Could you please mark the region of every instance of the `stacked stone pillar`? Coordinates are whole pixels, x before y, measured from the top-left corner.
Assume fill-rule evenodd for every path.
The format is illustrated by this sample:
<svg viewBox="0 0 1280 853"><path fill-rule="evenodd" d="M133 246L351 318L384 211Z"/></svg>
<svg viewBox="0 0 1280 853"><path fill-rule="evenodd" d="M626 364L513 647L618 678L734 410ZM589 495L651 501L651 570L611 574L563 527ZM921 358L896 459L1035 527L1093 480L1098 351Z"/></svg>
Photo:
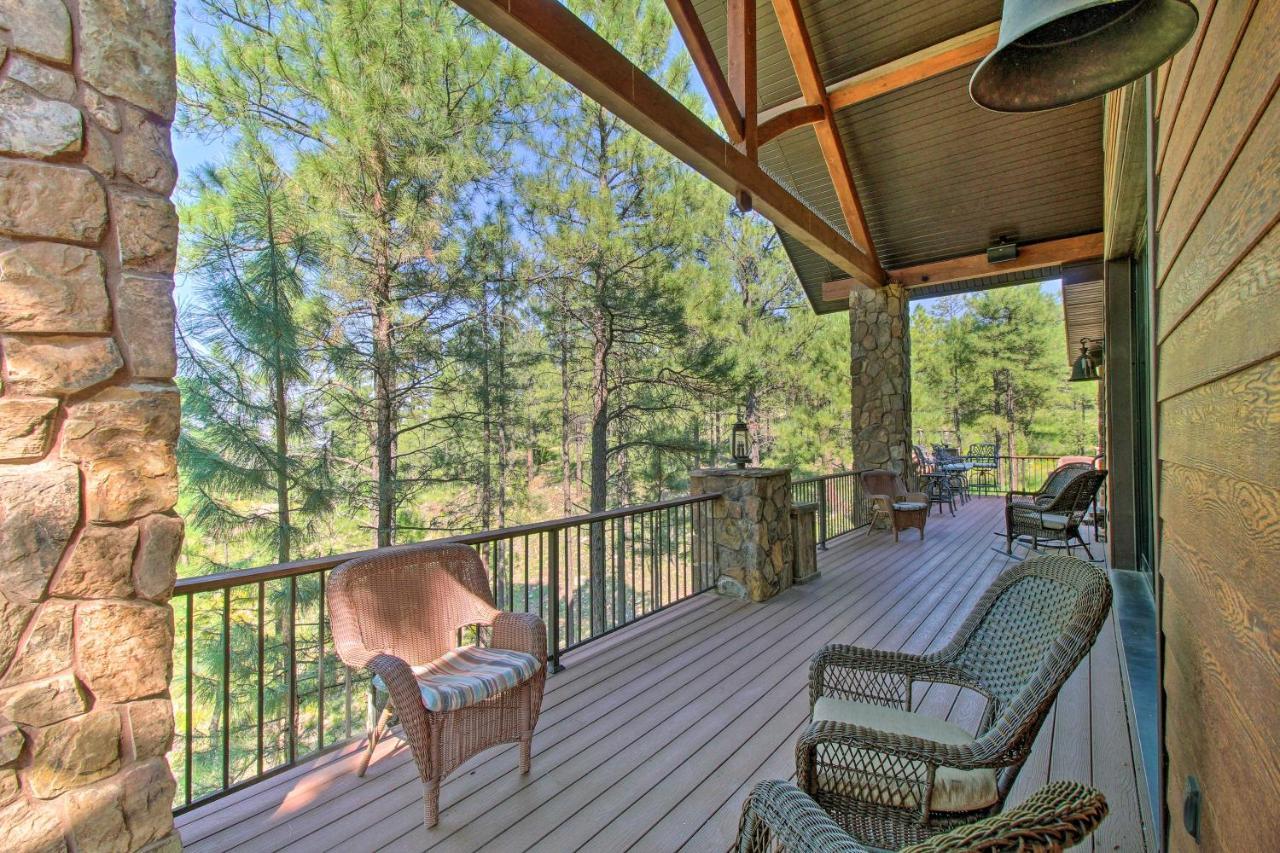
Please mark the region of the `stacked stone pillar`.
<svg viewBox="0 0 1280 853"><path fill-rule="evenodd" d="M170 596L183 524L173 513L177 495L175 448L179 425L172 289L178 221L169 197L177 178L168 135L175 108L174 5L167 0L0 0L0 415L0 849L109 851L178 847L171 812L174 782L165 757L174 735L169 689L173 636Z"/></svg>
<svg viewBox="0 0 1280 853"><path fill-rule="evenodd" d="M712 505L711 536L717 576L717 589L721 594L762 602L791 586L795 546L791 520L790 471L785 469L696 469L690 473L690 490L693 495L718 493L722 496Z"/></svg>
<svg viewBox="0 0 1280 853"><path fill-rule="evenodd" d="M907 293L904 287L892 284L881 288L854 288L850 295L852 424L854 463L858 469L883 468L907 475L910 471L911 447L909 325Z"/></svg>

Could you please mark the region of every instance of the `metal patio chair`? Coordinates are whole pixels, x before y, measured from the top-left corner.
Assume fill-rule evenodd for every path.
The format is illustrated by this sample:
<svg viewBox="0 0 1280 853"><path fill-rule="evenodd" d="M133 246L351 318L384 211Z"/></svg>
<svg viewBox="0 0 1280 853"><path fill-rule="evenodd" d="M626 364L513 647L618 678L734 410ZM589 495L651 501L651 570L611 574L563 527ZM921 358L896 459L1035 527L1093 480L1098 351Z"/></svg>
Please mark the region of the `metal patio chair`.
<svg viewBox="0 0 1280 853"><path fill-rule="evenodd" d="M960 853L964 851L986 851L990 853L1049 853L1071 848L1084 840L1099 826L1109 811L1104 795L1075 781L1055 781L1040 789L1016 808L936 835L923 842L902 848L901 853ZM734 853L872 853L868 848L854 840L810 797L794 785L780 780L765 780L755 784L743 805Z"/></svg>
<svg viewBox="0 0 1280 853"><path fill-rule="evenodd" d="M530 772L531 740L541 706L546 669L546 633L544 624L535 614L500 612L494 605L483 561L471 547L454 544L424 544L391 548L345 562L331 572L326 593L336 651L345 665L372 672L367 749L356 772L362 777L379 740L387 728L394 711L412 751L424 789L426 827L434 827L438 821L440 784L449 772L488 747L510 742L520 743L520 773ZM489 626L492 636L489 648L459 645L460 632L473 626Z"/></svg>
<svg viewBox="0 0 1280 853"><path fill-rule="evenodd" d="M960 455L958 449L942 445L933 445L933 454L936 467L948 475L952 487L961 498L962 503L967 503L970 497L968 475L971 465L965 458Z"/></svg>
<svg viewBox="0 0 1280 853"><path fill-rule="evenodd" d="M1070 555L1073 540L1083 547L1090 559L1095 559L1080 531L1080 527L1090 506L1094 501L1107 473L1086 465L1082 470L1075 471L1049 502L1027 504L1015 502L1012 492L1006 498L1006 553L1012 555L1014 540L1025 537L1031 539L1031 550L1036 553L1041 543L1059 543Z"/></svg>
<svg viewBox="0 0 1280 853"><path fill-rule="evenodd" d="M930 504L938 504L940 515L943 506L948 506L953 517L955 514L955 493L949 476L937 467L933 458L919 445L913 445L912 450L918 489L928 496Z"/></svg>
<svg viewBox="0 0 1280 853"><path fill-rule="evenodd" d="M988 494L998 486L999 450L998 445L993 443L970 444L968 453L965 458L970 463L971 469L970 473L971 487L977 487L982 489L984 494Z"/></svg>
<svg viewBox="0 0 1280 853"><path fill-rule="evenodd" d="M951 641L940 651L919 655L831 644L814 656L810 674L811 721L796 745L796 781L842 828L860 842L894 850L999 812L1062 685L1091 648L1110 608L1112 590L1105 571L1089 563L1059 554L1030 559L1004 572L989 587ZM950 683L979 693L987 701L975 735L949 722L913 712L913 684Z"/></svg>

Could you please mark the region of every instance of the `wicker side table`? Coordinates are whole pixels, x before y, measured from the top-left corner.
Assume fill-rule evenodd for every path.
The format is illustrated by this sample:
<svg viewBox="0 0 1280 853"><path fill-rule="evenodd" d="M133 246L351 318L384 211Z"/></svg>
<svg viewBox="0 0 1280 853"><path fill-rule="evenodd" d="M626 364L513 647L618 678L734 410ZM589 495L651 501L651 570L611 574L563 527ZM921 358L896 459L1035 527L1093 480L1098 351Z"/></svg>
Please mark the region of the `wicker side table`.
<svg viewBox="0 0 1280 853"><path fill-rule="evenodd" d="M899 531L911 528L919 529L921 541L924 537L924 530L930 507L928 503L897 501L892 506L892 524L896 541L899 541Z"/></svg>

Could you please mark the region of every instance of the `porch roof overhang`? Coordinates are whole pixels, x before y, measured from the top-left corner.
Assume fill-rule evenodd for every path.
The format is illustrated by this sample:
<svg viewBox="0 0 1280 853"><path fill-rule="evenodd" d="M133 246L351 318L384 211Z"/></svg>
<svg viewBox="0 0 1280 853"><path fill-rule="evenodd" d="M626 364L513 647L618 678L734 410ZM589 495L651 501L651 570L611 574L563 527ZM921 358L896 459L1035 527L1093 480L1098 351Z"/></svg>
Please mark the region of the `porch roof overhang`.
<svg viewBox="0 0 1280 853"><path fill-rule="evenodd" d="M455 0L460 6L774 224L815 312L845 311L850 288L898 281L913 287L938 287L938 279L918 280L921 268L958 263L971 290L991 280L1054 274L1066 264L1101 256L1103 153L1101 98L1045 113L996 114L972 103L966 87L975 63L995 45L1001 0L952 0L939 4L904 4L890 0L665 0L724 128L722 134L708 126L556 0ZM1035 263L985 269L970 262L1002 238L1032 250Z"/></svg>

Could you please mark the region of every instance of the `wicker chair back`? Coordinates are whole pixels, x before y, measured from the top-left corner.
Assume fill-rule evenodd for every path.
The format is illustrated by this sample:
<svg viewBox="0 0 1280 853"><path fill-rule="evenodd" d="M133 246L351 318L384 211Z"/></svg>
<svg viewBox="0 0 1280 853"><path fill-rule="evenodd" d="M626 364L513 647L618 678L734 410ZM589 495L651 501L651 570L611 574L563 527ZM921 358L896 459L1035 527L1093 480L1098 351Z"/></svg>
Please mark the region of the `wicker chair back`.
<svg viewBox="0 0 1280 853"><path fill-rule="evenodd" d="M339 655L346 661L345 648L383 651L415 665L431 662L458 645L458 629L473 624L491 622L496 612L482 560L472 548L462 545L429 543L382 550L371 556L351 560L333 571L328 582L333 636Z"/></svg>
<svg viewBox="0 0 1280 853"><path fill-rule="evenodd" d="M875 469L863 472L859 475L864 495L885 495L895 499L906 494L908 490L900 475L893 471L882 469Z"/></svg>
<svg viewBox="0 0 1280 853"><path fill-rule="evenodd" d="M1069 478L1050 503L1043 507L1043 512L1064 514L1073 517L1082 516L1093 501L1107 475L1106 470L1097 470L1085 463L1072 463L1083 466L1068 473ZM1071 468L1070 464L1062 468Z"/></svg>

